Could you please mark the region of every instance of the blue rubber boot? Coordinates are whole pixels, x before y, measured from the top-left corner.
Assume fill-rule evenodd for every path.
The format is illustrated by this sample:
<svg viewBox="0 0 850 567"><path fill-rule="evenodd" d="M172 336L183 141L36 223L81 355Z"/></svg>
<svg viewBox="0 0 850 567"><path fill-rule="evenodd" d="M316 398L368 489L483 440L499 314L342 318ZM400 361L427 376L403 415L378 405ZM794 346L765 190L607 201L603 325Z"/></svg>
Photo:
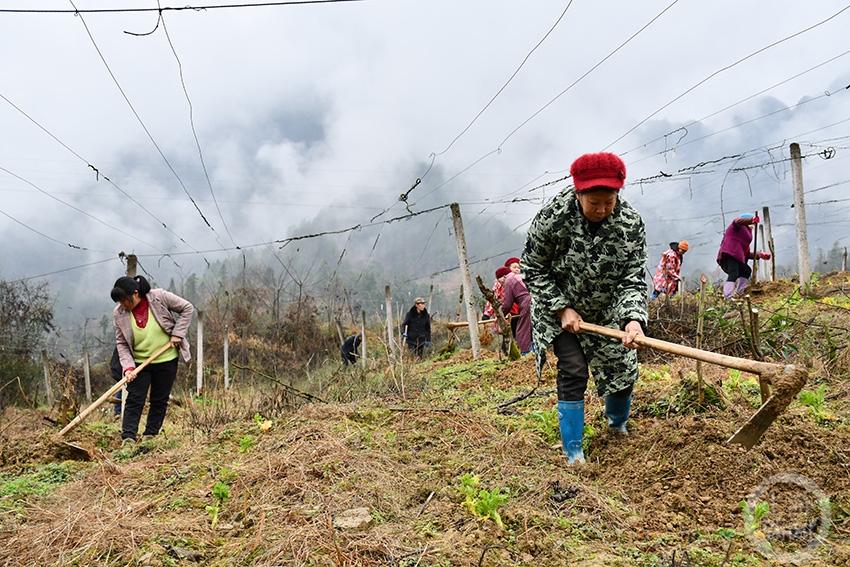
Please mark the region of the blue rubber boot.
<svg viewBox="0 0 850 567"><path fill-rule="evenodd" d="M731 299L735 291L736 286L736 282L725 281L723 285L723 294L725 299Z"/></svg>
<svg viewBox="0 0 850 567"><path fill-rule="evenodd" d="M749 279L742 277L738 277L735 283L735 295L741 295L746 288L748 287L749 283Z"/></svg>
<svg viewBox="0 0 850 567"><path fill-rule="evenodd" d="M626 424L630 413L631 399L632 399L631 392L619 392L607 396L605 399L605 409L609 427L610 430L619 434L628 435Z"/></svg>
<svg viewBox="0 0 850 567"><path fill-rule="evenodd" d="M585 460L583 452L582 443L584 424L584 401L564 401L558 400L558 416L563 450L567 458L569 465L578 464L584 464Z"/></svg>

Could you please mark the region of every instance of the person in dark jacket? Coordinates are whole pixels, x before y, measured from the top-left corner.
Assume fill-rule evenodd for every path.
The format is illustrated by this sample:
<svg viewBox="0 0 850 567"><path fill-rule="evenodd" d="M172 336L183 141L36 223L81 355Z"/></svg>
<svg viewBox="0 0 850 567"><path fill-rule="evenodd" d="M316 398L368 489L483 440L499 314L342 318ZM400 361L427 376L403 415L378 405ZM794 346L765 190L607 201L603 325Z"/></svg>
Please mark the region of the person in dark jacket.
<svg viewBox="0 0 850 567"><path fill-rule="evenodd" d="M425 349L431 347L431 325L430 316L426 308L425 300L421 297L417 297L412 308L407 313L401 326L403 335L410 351L421 358Z"/></svg>
<svg viewBox="0 0 850 567"><path fill-rule="evenodd" d="M355 364L359 355L358 352L362 341L362 337L359 333L350 336L344 341L341 347L341 352L344 365Z"/></svg>

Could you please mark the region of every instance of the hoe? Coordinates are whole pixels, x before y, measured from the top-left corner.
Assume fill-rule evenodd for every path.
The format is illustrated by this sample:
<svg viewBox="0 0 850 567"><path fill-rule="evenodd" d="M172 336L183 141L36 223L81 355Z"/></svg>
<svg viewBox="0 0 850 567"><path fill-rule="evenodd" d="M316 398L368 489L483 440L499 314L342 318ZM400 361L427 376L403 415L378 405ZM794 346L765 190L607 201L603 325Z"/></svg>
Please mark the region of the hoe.
<svg viewBox="0 0 850 567"><path fill-rule="evenodd" d="M787 407L796 397L808 379L807 371L796 366L756 361L716 353L647 337L638 337L635 342L642 346L669 353L758 375L761 382L773 385L773 392L763 403L756 413L728 439L726 443L735 443L749 449L756 445L771 424ZM622 340L626 333L617 329L581 322L580 330Z"/></svg>
<svg viewBox="0 0 850 567"><path fill-rule="evenodd" d="M130 375L124 377L116 383L63 428L57 435L59 441L70 449L76 454L90 458L91 455L89 451L79 445L64 441L62 437L82 423L89 415L113 396L117 392L127 384ZM137 367L131 373L133 377L137 376L143 369L167 350L173 346L168 342L162 346L147 359Z"/></svg>

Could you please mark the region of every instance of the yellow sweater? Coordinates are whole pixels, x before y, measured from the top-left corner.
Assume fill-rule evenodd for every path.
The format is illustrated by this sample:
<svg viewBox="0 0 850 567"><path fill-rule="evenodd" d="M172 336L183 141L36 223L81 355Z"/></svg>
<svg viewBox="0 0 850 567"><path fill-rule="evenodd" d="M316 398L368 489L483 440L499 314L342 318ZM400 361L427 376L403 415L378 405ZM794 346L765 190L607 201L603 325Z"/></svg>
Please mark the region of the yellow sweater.
<svg viewBox="0 0 850 567"><path fill-rule="evenodd" d="M145 328L140 328L137 324L131 312L129 315L131 322L133 334L133 349L134 359L136 363L140 363L144 361L154 353L157 349L170 340L170 338L164 331L155 318L152 313L149 313L148 320ZM156 359L152 363L161 363L173 360L178 357L177 349L173 348L167 350Z"/></svg>

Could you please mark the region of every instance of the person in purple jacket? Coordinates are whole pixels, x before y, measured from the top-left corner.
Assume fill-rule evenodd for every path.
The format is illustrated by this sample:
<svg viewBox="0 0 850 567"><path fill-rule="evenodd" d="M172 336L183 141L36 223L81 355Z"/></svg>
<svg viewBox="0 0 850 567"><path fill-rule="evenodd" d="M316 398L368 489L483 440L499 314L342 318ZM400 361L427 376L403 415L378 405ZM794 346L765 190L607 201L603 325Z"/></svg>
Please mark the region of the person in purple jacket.
<svg viewBox="0 0 850 567"><path fill-rule="evenodd" d="M754 252L749 249L753 236L751 227L757 225L760 221L759 217L750 213L744 213L735 218L726 229L717 256L717 262L720 267L728 276L723 288L724 297L729 300L733 295L741 293L748 285L752 270L747 263L749 259L757 258L768 260L772 257L769 252Z"/></svg>

